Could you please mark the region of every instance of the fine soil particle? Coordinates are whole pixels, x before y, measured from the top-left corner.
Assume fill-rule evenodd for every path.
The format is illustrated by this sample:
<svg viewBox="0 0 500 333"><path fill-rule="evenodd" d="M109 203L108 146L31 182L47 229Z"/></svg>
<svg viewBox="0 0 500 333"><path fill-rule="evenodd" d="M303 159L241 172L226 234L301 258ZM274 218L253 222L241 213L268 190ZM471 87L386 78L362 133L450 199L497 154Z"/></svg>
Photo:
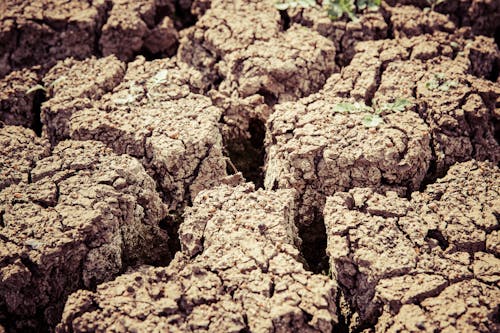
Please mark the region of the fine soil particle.
<svg viewBox="0 0 500 333"><path fill-rule="evenodd" d="M99 142L64 141L55 148L51 156L39 160L31 171L31 182L11 185L0 192L0 211L2 215L2 225L0 231L0 274L2 281L0 288L0 319L12 331L33 331L57 324L67 295L80 288L95 288L96 284L109 280L132 264L165 261L169 255L166 245L167 236L158 226L159 221L166 215L166 209L155 189L155 183L146 173L138 161L126 155L117 156ZM39 154L37 147L33 147L32 156Z"/></svg>
<svg viewBox="0 0 500 333"><path fill-rule="evenodd" d="M72 295L68 301L61 324L57 328L58 332L86 332L109 329L149 331L155 329L167 331L233 332L331 332L336 321L335 284L326 277L307 272L297 260L299 254L294 244L298 241L296 228L293 222L294 192L288 190L273 192L260 190L254 193L253 184L234 187L225 186L202 192L188 211L180 231L183 253L175 258L168 267L154 268L144 266L134 271L123 275L114 281L100 285L95 292L80 291Z"/></svg>
<svg viewBox="0 0 500 333"><path fill-rule="evenodd" d="M399 198L393 191L383 195L366 188L358 188L329 197L325 209L325 221L328 237L327 252L329 256L332 273L344 290L351 305L351 329L375 325L375 331L433 331L447 328L456 331L468 331L493 332L499 330L498 322L492 321L497 311L497 301L500 296L498 285L500 278L498 251L491 247L497 234L500 187L498 181L500 174L496 166L488 162L471 161L453 166L445 177L428 186L424 192L414 193L410 199Z"/></svg>

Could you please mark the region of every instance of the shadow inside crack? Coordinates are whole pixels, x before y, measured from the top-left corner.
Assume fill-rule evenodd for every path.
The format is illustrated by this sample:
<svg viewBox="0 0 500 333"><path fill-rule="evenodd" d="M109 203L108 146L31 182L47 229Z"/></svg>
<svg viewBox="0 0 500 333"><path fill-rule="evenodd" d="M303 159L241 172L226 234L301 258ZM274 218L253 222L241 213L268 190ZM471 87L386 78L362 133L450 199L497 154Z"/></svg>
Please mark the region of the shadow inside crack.
<svg viewBox="0 0 500 333"><path fill-rule="evenodd" d="M228 168L228 174L233 174L237 172L241 172L246 180L254 183L256 189L263 188L264 178L263 168L265 155L264 143L265 133L265 125L261 120L253 118L255 119L250 119L248 129L249 137L247 138L242 137L225 140L225 144L226 152L231 162Z"/></svg>

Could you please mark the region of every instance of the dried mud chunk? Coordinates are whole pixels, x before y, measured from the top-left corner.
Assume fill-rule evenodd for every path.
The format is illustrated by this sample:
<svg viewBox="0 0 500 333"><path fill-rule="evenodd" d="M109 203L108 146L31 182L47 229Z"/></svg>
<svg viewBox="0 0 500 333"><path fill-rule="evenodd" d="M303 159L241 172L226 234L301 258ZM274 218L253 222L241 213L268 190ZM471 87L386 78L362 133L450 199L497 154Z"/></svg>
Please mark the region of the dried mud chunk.
<svg viewBox="0 0 500 333"><path fill-rule="evenodd" d="M429 145L430 138L427 127L417 115L410 111L383 115L380 123L375 127L367 127L363 120L370 111L351 113L334 112L337 105L348 101L328 102L319 94L295 103L286 103L278 105L269 120L266 141L267 160L264 187L268 189L294 188L300 192L300 214L304 219L303 223L308 224L312 222L312 216L322 211L325 197L336 192L359 186L367 186L383 190L392 189L401 192L418 188L426 173L429 164L431 153Z"/></svg>
<svg viewBox="0 0 500 333"><path fill-rule="evenodd" d="M396 38L409 37L425 34L431 34L437 31L441 31L451 33L456 29L455 25L446 15L433 11L425 11L413 6L399 6L397 7L388 7L390 12L390 19L393 29L393 33Z"/></svg>
<svg viewBox="0 0 500 333"><path fill-rule="evenodd" d="M481 285L480 281L490 283L497 283L500 278L498 260L486 247L487 238L498 226L496 219L498 213L500 188L497 183L500 172L497 166L488 162L471 161L453 166L446 177L427 187L424 192L412 194L411 200L400 198L394 193L388 192L384 195L375 193L371 189L357 188L345 193L339 192L327 199L324 213L328 239L327 252L333 277L339 282L355 315L351 318L355 328L376 323L376 331L386 332L393 318L406 318L406 310L415 309L447 296L449 288L453 289L465 279L474 285ZM478 320L494 326L499 324L492 321L492 307L480 305L486 311L479 314ZM473 291L457 296L449 306L455 307L474 295ZM437 307L424 311L429 318L438 318L443 312ZM433 322L426 330L442 329L437 322ZM411 320L409 326L417 323Z"/></svg>
<svg viewBox="0 0 500 333"><path fill-rule="evenodd" d="M125 65L114 56L110 56L102 59L91 58L82 61L78 61L70 58L60 62L56 65L45 75L43 80L46 87L49 87L49 100L42 104L41 120L44 125L43 129L44 135L50 140L53 145L62 140L69 138L69 123L72 115L77 111L92 106L95 100L99 100L103 95L111 90L118 85L125 73Z"/></svg>
<svg viewBox="0 0 500 333"><path fill-rule="evenodd" d="M103 142L119 154L128 154L140 159L148 172L158 183L171 210L182 207L202 189L215 185L225 174L225 159L222 153L222 140L217 124L222 112L213 106L209 98L199 95L193 95L179 100L147 102L133 106L107 104L105 109L92 108L78 112L71 118L70 138L81 140L95 140Z"/></svg>
<svg viewBox="0 0 500 333"><path fill-rule="evenodd" d="M3 127L0 123L0 145L1 149L0 160L0 191L10 185L22 182L28 183L30 179L30 172L38 160L49 155L50 149L48 142L37 137L33 131L22 127L14 126L7 126Z"/></svg>
<svg viewBox="0 0 500 333"><path fill-rule="evenodd" d="M31 127L33 126L34 118L33 106L35 94L27 92L38 84L38 75L34 72L28 69L23 70L12 72L1 80L0 78L0 121L8 125Z"/></svg>
<svg viewBox="0 0 500 333"><path fill-rule="evenodd" d="M387 38L388 27L381 13L367 13L359 16L359 19L355 21L348 19L332 20L325 9L319 7L317 8L299 8L287 10L291 22L295 22L312 29L321 35L333 41L337 54L337 60L340 66L347 65L355 54L355 46L358 42L371 40L375 40Z"/></svg>
<svg viewBox="0 0 500 333"><path fill-rule="evenodd" d="M109 14L109 18L102 28L102 32L99 43L103 55L115 54L121 60L129 60L144 47L152 53L163 53L168 54L173 53L178 37L178 35L170 18L165 18L160 22L155 22L156 18L160 10L158 1L152 0L130 1L132 0L113 0L113 6ZM172 15L174 10L173 5L170 1L163 7Z"/></svg>
<svg viewBox="0 0 500 333"><path fill-rule="evenodd" d="M437 67L429 66L426 74L416 83L415 90L416 98L421 108L423 117L431 129L436 163L436 175L442 175L447 168L456 162L465 161L471 158L496 162L500 161L500 147L495 137L495 124L498 120L498 116L495 111L495 104L500 92L498 86L461 74L460 67L454 67L452 62L443 61Z"/></svg>
<svg viewBox="0 0 500 333"><path fill-rule="evenodd" d="M64 301L68 294L80 288L92 288L96 284L110 279L132 264L167 260L169 255L166 244L167 236L158 226L160 220L165 216L166 210L155 190L155 183L146 173L138 161L126 155L116 155L99 143L90 141L86 142L65 141L54 148L53 155L39 161L32 171L32 183L13 185L0 192L0 204L3 226L0 230L0 274L2 281L0 289L0 308L6 316L0 319L13 329L36 329L28 325L39 319L38 325L54 325L58 322Z"/></svg>
<svg viewBox="0 0 500 333"><path fill-rule="evenodd" d="M251 184L236 187L223 186L210 190L201 192L188 212L180 232L183 251L165 268L152 268L144 266L133 272L121 276L114 281L99 285L95 293L80 291L70 296L58 332L104 330L111 327L118 327L123 330L148 330L154 327L169 331L252 332L330 332L337 321L335 310L335 283L327 278L307 272L297 260L298 252L294 245L298 236L293 222L294 210L294 192L286 190L274 192L260 190L255 193Z"/></svg>
<svg viewBox="0 0 500 333"><path fill-rule="evenodd" d="M0 61L0 77L6 74L12 69L41 64L50 66L60 59L64 59L72 56L81 59L89 56L94 52L95 38L101 26L106 6L106 1L96 1L92 2L80 1L49 0L36 2L19 0L9 0L0 4L0 53L2 57Z"/></svg>
<svg viewBox="0 0 500 333"><path fill-rule="evenodd" d="M335 60L335 49L332 43L319 35L302 27L295 25L278 37L265 41L257 41L245 48L231 53L219 67L220 72L223 73L224 79L219 88L221 92L232 95L237 91L238 96L244 98L256 94L261 94L265 99L272 99L270 103L282 102L296 99L318 91L332 72L336 69Z"/></svg>
<svg viewBox="0 0 500 333"><path fill-rule="evenodd" d="M500 326L497 321L498 311L498 300L500 296L499 288L473 280L456 283L448 287L437 296L424 300L420 305L410 304L404 305L395 317L383 316L377 324L375 331L386 332L395 332L399 331L414 332L454 331L461 332L496 332L500 330Z"/></svg>
<svg viewBox="0 0 500 333"><path fill-rule="evenodd" d="M215 8L210 10L203 16L198 21L194 26L184 30L181 34L180 44L178 52L178 57L183 61L195 67L212 80L218 79L216 64L228 54L238 50L243 50L252 44L256 41L267 41L279 34L280 30L280 19L278 11L273 10L267 11L256 11L252 10L236 11Z"/></svg>

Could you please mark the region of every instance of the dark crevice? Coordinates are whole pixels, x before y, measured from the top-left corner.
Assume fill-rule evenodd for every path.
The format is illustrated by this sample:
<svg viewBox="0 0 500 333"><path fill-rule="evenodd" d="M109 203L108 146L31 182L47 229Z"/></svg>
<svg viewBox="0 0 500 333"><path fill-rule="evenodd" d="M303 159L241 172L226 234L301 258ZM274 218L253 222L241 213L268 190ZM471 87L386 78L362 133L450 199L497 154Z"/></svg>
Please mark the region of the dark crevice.
<svg viewBox="0 0 500 333"><path fill-rule="evenodd" d="M4 211L0 211L0 227L3 227L1 228L5 227L4 218L5 211L4 213Z"/></svg>
<svg viewBox="0 0 500 333"><path fill-rule="evenodd" d="M254 119L250 119L248 128L249 138L232 139L225 141L226 152L231 162L228 166L228 173L233 174L237 171L241 172L246 180L254 183L256 188L263 188L264 178L263 169L265 154L264 144L265 132L265 124L259 119L252 118ZM237 169L233 171L233 165Z"/></svg>
<svg viewBox="0 0 500 333"><path fill-rule="evenodd" d="M281 19L281 23L283 30L284 31L288 30L290 26L291 22L290 16L289 16L287 11L285 10L280 10L279 12Z"/></svg>
<svg viewBox="0 0 500 333"><path fill-rule="evenodd" d="M191 13L191 1L176 0L175 3L175 12L172 16L176 29L179 30L193 26L197 21L197 17Z"/></svg>
<svg viewBox="0 0 500 333"><path fill-rule="evenodd" d="M349 306L345 300L342 289L339 288L337 294L336 300L336 304L338 319L338 323L333 327L333 332L340 333L348 333L350 332L349 328L350 324L350 318L347 313L351 311L345 308Z"/></svg>
<svg viewBox="0 0 500 333"><path fill-rule="evenodd" d="M264 89L260 89L257 93L258 94L262 96L263 96L265 104L266 104L271 107L275 105L278 101L278 98L272 93Z"/></svg>
<svg viewBox="0 0 500 333"><path fill-rule="evenodd" d="M38 137L41 137L42 132L41 113L41 107L42 103L46 100L45 93L41 90L37 90L39 91L34 92L33 106L32 108L33 120L31 126L31 127Z"/></svg>
<svg viewBox="0 0 500 333"><path fill-rule="evenodd" d="M432 239L437 240L438 244L443 251L447 249L449 245L449 243L440 231L436 229L432 229L430 230L429 230L425 238L425 240Z"/></svg>
<svg viewBox="0 0 500 333"><path fill-rule="evenodd" d="M167 244L170 254L171 258L173 258L177 252L181 251L181 245L178 232L180 225L182 222L182 215L178 213L173 213L175 214L170 214L159 222L159 226L162 230L166 231L168 235L168 239Z"/></svg>
<svg viewBox="0 0 500 333"><path fill-rule="evenodd" d="M500 59L496 59L496 60L493 64L492 69L488 76L485 78L493 82L497 82L499 75Z"/></svg>
<svg viewBox="0 0 500 333"><path fill-rule="evenodd" d="M316 274L327 274L329 270L329 259L326 253L327 241L326 227L325 226L323 216L316 216L311 224L307 226L299 225L299 235L302 240L301 253L305 260L307 265L307 269Z"/></svg>

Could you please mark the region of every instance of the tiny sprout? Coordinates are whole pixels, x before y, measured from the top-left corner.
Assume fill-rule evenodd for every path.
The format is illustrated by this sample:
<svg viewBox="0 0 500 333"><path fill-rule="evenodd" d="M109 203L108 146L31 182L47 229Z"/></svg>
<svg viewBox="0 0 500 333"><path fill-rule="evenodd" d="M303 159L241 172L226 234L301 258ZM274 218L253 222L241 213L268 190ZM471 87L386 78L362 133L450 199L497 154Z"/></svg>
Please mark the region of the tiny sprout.
<svg viewBox="0 0 500 333"><path fill-rule="evenodd" d="M459 44L456 42L452 41L451 43L450 41L450 45L453 49L457 49L459 48Z"/></svg>
<svg viewBox="0 0 500 333"><path fill-rule="evenodd" d="M427 89L433 91L431 90L449 91L451 87L452 88L457 88L459 84L458 82L451 80L446 80L446 75L442 73L436 73L435 75L434 73L434 78L426 82L426 87Z"/></svg>
<svg viewBox="0 0 500 333"><path fill-rule="evenodd" d="M435 7L436 6L447 1L448 0L427 0L427 3L431 6L431 10L434 11Z"/></svg>
<svg viewBox="0 0 500 333"><path fill-rule="evenodd" d="M314 7L317 5L315 0L286 0L279 2L275 3L275 7L279 10L286 10L290 8L298 8L296 7L303 8L309 8Z"/></svg>
<svg viewBox="0 0 500 333"><path fill-rule="evenodd" d="M390 112L401 112L405 111L406 107L413 104L407 99L403 98L399 98L394 101L394 102L390 103L386 103L381 106L382 107L375 112L379 114L381 114L380 113L389 111Z"/></svg>
<svg viewBox="0 0 500 333"><path fill-rule="evenodd" d="M376 127L383 122L383 118L377 114L368 114L364 116L362 120L362 124L367 127Z"/></svg>
<svg viewBox="0 0 500 333"><path fill-rule="evenodd" d="M43 85L39 84L36 85L30 88L26 91L26 94L30 94L37 91L41 90L45 92L46 94L47 90Z"/></svg>
<svg viewBox="0 0 500 333"><path fill-rule="evenodd" d="M372 109L363 103L356 102L354 103L339 103L334 106L332 110L335 113L357 113L365 111L369 111Z"/></svg>

